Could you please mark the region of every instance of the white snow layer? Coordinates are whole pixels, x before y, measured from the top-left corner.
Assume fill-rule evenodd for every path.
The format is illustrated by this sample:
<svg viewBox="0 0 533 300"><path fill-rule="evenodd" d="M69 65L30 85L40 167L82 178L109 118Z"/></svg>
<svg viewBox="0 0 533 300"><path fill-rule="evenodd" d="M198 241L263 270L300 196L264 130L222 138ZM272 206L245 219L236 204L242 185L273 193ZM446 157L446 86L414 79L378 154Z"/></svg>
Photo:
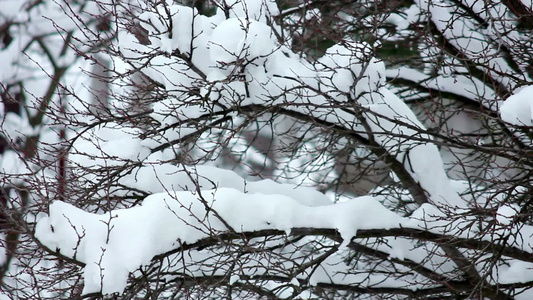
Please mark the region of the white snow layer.
<svg viewBox="0 0 533 300"><path fill-rule="evenodd" d="M525 145L531 145L533 142L529 134L522 129L514 127L516 126L523 127L521 126L533 127L533 86L528 86L521 89L513 95L506 99L500 108L500 117L506 122L510 124L510 130L514 132L514 135L520 139Z"/></svg>
<svg viewBox="0 0 533 300"><path fill-rule="evenodd" d="M251 182L247 182L235 172L214 167L208 166L197 166L192 169L185 169L182 167L170 164L155 164L142 167L133 174L124 176L121 180L120 183L127 187L136 188L151 193L158 193L168 191L185 191L208 190L219 188L231 188L243 193L274 195L283 195L291 198L303 205L314 206L330 205L331 202L328 197L314 189L309 187L296 186L288 183L281 184L269 179ZM149 178L154 180L145 180Z"/></svg>
<svg viewBox="0 0 533 300"><path fill-rule="evenodd" d="M502 205L502 206L498 208L497 212L496 219L500 224L504 225L508 225L512 223L516 215L520 212L520 208L518 205L514 204L508 204L506 205Z"/></svg>
<svg viewBox="0 0 533 300"><path fill-rule="evenodd" d="M522 74L515 72L498 52L498 48L491 44L489 37L495 33L487 32L489 33L480 32L479 26L470 18L460 18L454 17L454 9L456 6L452 1L440 0L440 4L433 4L428 0L418 0L414 3L420 8L423 13L428 12L433 23L446 39L450 43L474 61L478 62L477 67L484 70L493 78L505 86L512 86L512 82L510 78L523 78L527 81L530 80L527 74ZM507 19L495 10L490 11L494 14L490 19L502 20ZM506 25L497 22L491 24L493 28L505 29ZM453 20L453 26L450 26L450 20ZM506 7L500 4L500 9Z"/></svg>
<svg viewBox="0 0 533 300"><path fill-rule="evenodd" d="M402 222L402 218L386 209L376 200L371 197L361 197L349 202L316 207L302 205L293 199L283 195L272 195L244 193L227 187L211 190L205 190L200 193L187 191L158 193L146 198L141 205L132 208L115 210L99 215L88 213L64 202L56 201L50 205L49 216L42 216L36 225L35 236L47 247L86 264L84 271L85 284L83 293L101 292L105 294L123 291L126 286L128 274L143 265L148 264L153 257L179 247L180 243L193 243L214 233L229 230L217 217L221 217L234 231L241 232L275 229L285 231L289 234L292 228L328 228L337 229L346 243L361 229L390 228L399 226Z"/></svg>
<svg viewBox="0 0 533 300"><path fill-rule="evenodd" d="M519 126L533 126L533 86L528 86L521 89L516 93L508 98L500 107L500 114L503 120L511 124Z"/></svg>

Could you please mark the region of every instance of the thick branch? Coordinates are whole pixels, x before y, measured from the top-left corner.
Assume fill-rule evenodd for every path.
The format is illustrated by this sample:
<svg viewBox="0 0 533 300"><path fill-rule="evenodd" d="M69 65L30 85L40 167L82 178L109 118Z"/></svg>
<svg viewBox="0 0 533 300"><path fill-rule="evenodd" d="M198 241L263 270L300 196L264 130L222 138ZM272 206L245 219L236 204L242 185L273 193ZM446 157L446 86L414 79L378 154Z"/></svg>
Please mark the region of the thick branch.
<svg viewBox="0 0 533 300"><path fill-rule="evenodd" d="M364 229L358 230L356 235L352 238L356 239L390 237L398 237L411 238L427 242L432 242L440 245L444 244L456 247L489 253L496 253L500 255L522 261L533 263L533 253L512 246L502 245L498 245L488 240L483 240L479 237L475 239L468 239L455 236L435 233L420 229L406 228L393 228L389 229ZM247 240L272 236L285 236L287 231L281 230L270 229L258 231L235 233L229 233L227 232L201 239L194 243L190 244L184 244L172 250L154 257L153 260L160 260L173 254L193 249L201 249L218 245L223 242L229 242L235 240ZM343 241L339 231L329 228L292 228L290 232L290 236L318 236L325 237L340 243ZM60 257L65 260L80 266L84 267L85 263L71 259L43 246L51 254ZM352 242L349 247L357 248Z"/></svg>

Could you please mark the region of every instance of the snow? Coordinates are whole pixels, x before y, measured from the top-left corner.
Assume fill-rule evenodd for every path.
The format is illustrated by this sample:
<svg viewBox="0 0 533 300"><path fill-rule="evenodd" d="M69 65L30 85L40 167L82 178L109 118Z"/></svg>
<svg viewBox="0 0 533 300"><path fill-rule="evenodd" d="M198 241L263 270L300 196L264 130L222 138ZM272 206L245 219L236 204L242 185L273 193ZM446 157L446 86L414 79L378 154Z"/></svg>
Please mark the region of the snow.
<svg viewBox="0 0 533 300"><path fill-rule="evenodd" d="M30 167L20 159L20 154L14 151L10 150L11 151L5 151L0 157L0 173L2 174L2 178L6 180L9 184L18 185L24 185L24 176L33 173L28 167Z"/></svg>
<svg viewBox="0 0 533 300"><path fill-rule="evenodd" d="M520 212L520 208L518 205L514 204L506 204L508 205L503 205L498 208L496 215L496 220L502 225L508 225L512 223L516 215Z"/></svg>
<svg viewBox="0 0 533 300"><path fill-rule="evenodd" d="M198 188L202 190L209 190L219 188L231 188L243 193L273 195L271 194L283 195L293 199L302 205L309 206L320 206L333 204L328 197L314 189L309 187L298 186L289 183L281 184L269 179L253 181L247 181L241 177L235 172L211 166L199 165L192 168L170 164L155 163L151 164L145 164L145 165L129 175L124 176L120 179L120 183L127 187L136 188L152 193L157 193L167 191L194 191ZM156 178L156 180L144 180L147 178Z"/></svg>
<svg viewBox="0 0 533 300"><path fill-rule="evenodd" d="M391 23L395 25L397 31L401 31L407 29L411 24L416 22L420 15L420 9L414 4L409 7L403 10L399 13L392 13L387 17L386 22Z"/></svg>
<svg viewBox="0 0 533 300"><path fill-rule="evenodd" d="M531 10L533 10L533 1L531 0L521 0L521 1L525 6Z"/></svg>
<svg viewBox="0 0 533 300"><path fill-rule="evenodd" d="M386 209L377 201L371 197L361 197L349 202L316 207L305 206L284 195L252 193L246 193L230 188L219 188L213 190L172 192L156 193L146 198L141 205L127 209L114 210L100 215L88 213L62 201L55 201L49 206L49 216L40 215L36 226L35 236L47 247L86 264L84 271L85 285L83 293L101 292L105 294L123 291L126 286L128 274L143 265L147 265L154 256L174 249L181 243L191 244L216 232L229 230L225 224L237 232L245 232L272 229L280 230L290 234L292 228L326 228L337 229L347 245L358 229L393 228L402 224L402 218Z"/></svg>
<svg viewBox="0 0 533 300"><path fill-rule="evenodd" d="M150 33L151 46L166 52L171 53L176 49L181 53L187 55L191 55L191 49L199 49L193 51L200 51L206 47L206 42L204 38L204 34L209 35L212 30L209 24L212 19L199 14L195 8L173 5L166 7L158 6L156 11L152 12L145 12L139 16L143 25ZM169 18L164 20L162 16ZM172 24L168 21L172 18Z"/></svg>
<svg viewBox="0 0 533 300"><path fill-rule="evenodd" d="M487 18L490 22L489 30L488 34L479 29L479 26L470 18L456 18L453 9L456 7L452 1L441 0L439 5L435 5L427 0L418 0L414 2L420 9L422 13L427 12L430 16L432 22L447 41L473 61L477 63L476 67L481 69L506 87L514 86L511 78L523 78L526 82L531 80L527 74L520 74L513 70L499 52L496 46L492 45L489 38L492 34L499 38L505 32L509 32L509 25L500 22L507 19L506 14L507 9L504 5L497 3L494 8L486 9L491 14ZM472 6L472 1L466 1L468 7ZM453 26L450 26L450 20L453 20ZM496 32L490 32L494 28ZM501 20L495 22L492 20Z"/></svg>
<svg viewBox="0 0 533 300"><path fill-rule="evenodd" d="M533 86L528 86L523 88L522 88L505 100L499 110L502 120L508 123L511 131L526 145L531 145L532 141L529 135L515 126L523 127L522 126L533 127Z"/></svg>
<svg viewBox="0 0 533 300"><path fill-rule="evenodd" d="M352 98L357 99L361 94L375 91L385 84L385 79L384 74L385 68L384 63L370 56L371 49L369 45L365 43L347 42L342 45L335 45L327 49L326 54L317 61L324 66L324 70L319 75L319 81L323 84L323 78L330 78L331 82L330 88L334 91L340 91L346 93L352 93Z"/></svg>
<svg viewBox="0 0 533 300"><path fill-rule="evenodd" d="M230 275L229 285L232 285L240 280L240 277L237 275L232 275L231 277Z"/></svg>
<svg viewBox="0 0 533 300"><path fill-rule="evenodd" d="M485 107L491 109L496 110L500 104L499 101L495 101L496 96L494 91L490 87L480 80L476 78L468 76L454 74L453 76L449 75L441 74L434 78L428 78L428 76L422 72L418 70L406 67L399 67L392 70L387 70L386 73L387 77L392 78L401 78L416 82L435 90L456 94L481 103Z"/></svg>
<svg viewBox="0 0 533 300"><path fill-rule="evenodd" d="M313 299L320 299L320 297L308 290L304 290L293 299L304 299L308 300Z"/></svg>
<svg viewBox="0 0 533 300"><path fill-rule="evenodd" d="M14 0L3 0L2 5L2 10L0 11L0 15L2 18L11 19L13 18L22 11L23 11L23 7L25 3L24 1Z"/></svg>
<svg viewBox="0 0 533 300"><path fill-rule="evenodd" d="M224 70L226 65L236 64L239 59L245 59L248 61L252 61L270 54L276 49L272 31L270 27L257 21L235 18L231 18L219 24L213 32L213 36L211 40L210 54L212 61L216 62L219 69Z"/></svg>
<svg viewBox="0 0 533 300"><path fill-rule="evenodd" d="M387 243L389 244L391 248L390 253L390 257L392 258L396 258L402 260L404 260L407 253L408 253L414 248L411 240L406 239L402 238L393 238Z"/></svg>
<svg viewBox="0 0 533 300"><path fill-rule="evenodd" d="M150 151L147 147L143 147L142 143L136 137L140 132L136 129L130 129L120 126L115 123L108 123L102 126L95 127L78 134L74 132L69 132L73 139L75 137L71 152L70 158L73 163L82 166L107 166L120 165L127 161L132 161L143 160L149 155Z"/></svg>
<svg viewBox="0 0 533 300"><path fill-rule="evenodd" d="M6 262L7 252L7 251L6 247L0 247L0 264L2 264L2 265ZM6 234L4 233L0 233L0 241L5 241L6 239Z"/></svg>
<svg viewBox="0 0 533 300"><path fill-rule="evenodd" d="M533 126L533 86L528 86L521 89L513 95L506 99L500 108L500 114L503 120L513 125L522 126Z"/></svg>
<svg viewBox="0 0 533 300"><path fill-rule="evenodd" d="M465 203L451 188L451 183L445 172L441 156L436 145L428 142L432 138L424 134L420 134L418 130L425 130L425 128L418 120L410 108L388 89L381 87L378 93L370 94L369 99L365 105L370 111L364 114L377 142L381 145L400 162L404 165L406 169L429 195L431 203L454 207L464 207Z"/></svg>
<svg viewBox="0 0 533 300"><path fill-rule="evenodd" d="M423 284L416 284L417 280L416 275L407 274L402 278L390 278L388 274L377 272L369 274L362 270L355 268L346 273L343 267L342 258L337 256L330 256L325 259L323 263L326 267L316 269L309 279L309 284L315 286L321 283L328 283L346 285L355 285L364 287L381 288L379 287L394 288L401 288L415 291L424 288Z"/></svg>
<svg viewBox="0 0 533 300"><path fill-rule="evenodd" d="M249 1L231 0L227 0L224 4L231 8L230 13L230 18L243 18L257 21L263 23L267 23L267 21L271 21L270 18L279 14L279 10L275 0L261 0ZM222 14L222 10L218 10L217 13Z"/></svg>
<svg viewBox="0 0 533 300"><path fill-rule="evenodd" d="M507 266L500 267L498 274L498 278L500 283L504 284L521 283L530 282L533 278L533 263L526 263L521 261L511 260Z"/></svg>

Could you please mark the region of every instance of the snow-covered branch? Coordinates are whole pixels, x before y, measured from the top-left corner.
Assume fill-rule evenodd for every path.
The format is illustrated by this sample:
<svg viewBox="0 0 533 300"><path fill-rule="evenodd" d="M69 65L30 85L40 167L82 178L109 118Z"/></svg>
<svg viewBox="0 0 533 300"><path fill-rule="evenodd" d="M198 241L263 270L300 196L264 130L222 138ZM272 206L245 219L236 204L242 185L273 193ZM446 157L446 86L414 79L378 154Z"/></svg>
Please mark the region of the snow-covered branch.
<svg viewBox="0 0 533 300"><path fill-rule="evenodd" d="M181 1L42 1L17 4L9 0L8 10L0 12L0 55L9 63L0 73L2 85L0 112L0 184L0 240L6 243L0 261L0 298L74 298L109 297L128 299L146 298L321 299L383 297L529 299L533 285L531 153L531 46L527 3L459 0L397 2L354 1L343 3L320 1L291 2L267 0Z"/></svg>

